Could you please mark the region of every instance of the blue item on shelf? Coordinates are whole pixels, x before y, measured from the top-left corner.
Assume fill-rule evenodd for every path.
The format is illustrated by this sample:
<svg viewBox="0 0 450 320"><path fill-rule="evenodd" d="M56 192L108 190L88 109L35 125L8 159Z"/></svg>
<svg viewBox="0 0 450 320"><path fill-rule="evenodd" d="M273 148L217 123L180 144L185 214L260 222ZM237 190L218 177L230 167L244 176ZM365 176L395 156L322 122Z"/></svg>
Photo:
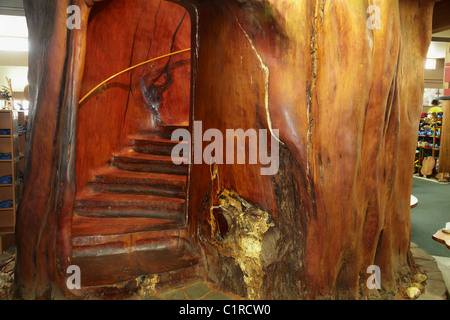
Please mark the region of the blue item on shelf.
<svg viewBox="0 0 450 320"><path fill-rule="evenodd" d="M11 153L0 153L0 160L11 160L12 158Z"/></svg>
<svg viewBox="0 0 450 320"><path fill-rule="evenodd" d="M6 201L1 201L0 204L0 208L9 208L13 207L13 200L4 200Z"/></svg>
<svg viewBox="0 0 450 320"><path fill-rule="evenodd" d="M0 184L11 184L12 182L12 175L10 175L6 176L0 177Z"/></svg>
<svg viewBox="0 0 450 320"><path fill-rule="evenodd" d="M0 135L9 135L11 134L11 130L9 129L0 129Z"/></svg>

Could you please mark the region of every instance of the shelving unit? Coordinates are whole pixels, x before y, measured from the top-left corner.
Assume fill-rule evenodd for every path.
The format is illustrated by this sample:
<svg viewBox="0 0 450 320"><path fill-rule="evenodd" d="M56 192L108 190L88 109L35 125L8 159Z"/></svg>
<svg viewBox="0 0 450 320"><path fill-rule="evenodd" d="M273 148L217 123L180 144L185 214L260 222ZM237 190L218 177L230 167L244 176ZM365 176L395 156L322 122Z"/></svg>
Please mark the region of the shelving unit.
<svg viewBox="0 0 450 320"><path fill-rule="evenodd" d="M418 148L422 150L431 150L431 156L436 158L437 156L438 158L438 153L440 150L440 148L436 146L440 140L441 136L436 134L438 130L442 129L443 128L439 126L439 127L429 129L433 131L432 135L419 135L419 141L423 141L431 143L434 147L429 146L425 146L419 147Z"/></svg>
<svg viewBox="0 0 450 320"><path fill-rule="evenodd" d="M0 253L9 248L14 242L16 215L21 196L22 186L21 172L24 168L24 160L23 153L25 149L26 137L26 133L19 130L19 126L25 128L25 117L24 112L8 110L0 110Z"/></svg>
<svg viewBox="0 0 450 320"><path fill-rule="evenodd" d="M421 134L419 133L418 138L417 153L415 168L415 172L420 172L422 166L423 160L427 157L433 157L438 164L440 149L440 145L442 128L441 121L437 122L435 126L428 124L424 123L423 118L421 121L420 127L426 130L426 134Z"/></svg>

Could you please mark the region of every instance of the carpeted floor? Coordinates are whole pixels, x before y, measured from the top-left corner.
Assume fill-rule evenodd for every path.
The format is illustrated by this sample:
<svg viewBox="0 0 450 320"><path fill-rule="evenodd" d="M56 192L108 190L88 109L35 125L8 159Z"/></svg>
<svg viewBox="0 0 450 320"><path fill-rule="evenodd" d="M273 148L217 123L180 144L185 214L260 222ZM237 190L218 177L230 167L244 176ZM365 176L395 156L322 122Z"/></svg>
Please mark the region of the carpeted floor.
<svg viewBox="0 0 450 320"><path fill-rule="evenodd" d="M442 273L443 278L447 288L448 294L448 298L450 301L450 295L449 297L450 291L450 258L435 256L433 256L437 263L438 267Z"/></svg>
<svg viewBox="0 0 450 320"><path fill-rule="evenodd" d="M412 194L418 198L418 206L411 210L411 218L412 228L411 241L415 243L422 249L434 257L442 274L449 292L450 292L450 250L443 244L432 239L432 235L440 229L445 227L447 222L450 222L450 184L443 184L424 178L420 178L414 177Z"/></svg>
<svg viewBox="0 0 450 320"><path fill-rule="evenodd" d="M450 222L450 184L443 184L415 177L413 181L413 187L412 194L418 198L418 206L411 210L411 216L412 230L411 241L415 243L422 249L431 255L450 258L450 250L445 245L433 240L431 236L440 229L444 228L447 222Z"/></svg>

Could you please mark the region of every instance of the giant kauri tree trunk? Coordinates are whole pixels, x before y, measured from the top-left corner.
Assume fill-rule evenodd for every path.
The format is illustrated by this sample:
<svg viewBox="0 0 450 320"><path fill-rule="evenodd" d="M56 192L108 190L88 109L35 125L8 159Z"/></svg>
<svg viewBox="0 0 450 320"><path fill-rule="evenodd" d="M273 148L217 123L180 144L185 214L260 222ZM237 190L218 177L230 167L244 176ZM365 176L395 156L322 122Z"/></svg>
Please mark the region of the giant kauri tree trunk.
<svg viewBox="0 0 450 320"><path fill-rule="evenodd" d="M195 164L190 167L188 208L189 234L193 243L203 251L207 279L219 289L231 291L249 299L338 299L394 296L398 288L411 275L410 238L410 197L417 126L420 116L425 58L431 38L431 24L434 1L396 0L371 1L379 10L380 28L368 28L367 21L372 18L367 1L299 0L179 0L174 2L184 6L190 14L192 26L192 82L190 122L202 121L203 129L256 129L279 130L280 150L279 171L273 176L261 176L260 165ZM27 181L18 218L18 260L16 274L16 296L24 298L72 297L65 287L65 271L71 260L70 227L71 212L76 191L76 169L75 164L78 111L86 48L85 38L90 7L99 1L46 1L24 0L32 47L30 55L30 129L26 176ZM80 5L84 21L80 30L67 30L67 7L72 4ZM366 285L368 266L377 265L381 271L381 290L370 290Z"/></svg>

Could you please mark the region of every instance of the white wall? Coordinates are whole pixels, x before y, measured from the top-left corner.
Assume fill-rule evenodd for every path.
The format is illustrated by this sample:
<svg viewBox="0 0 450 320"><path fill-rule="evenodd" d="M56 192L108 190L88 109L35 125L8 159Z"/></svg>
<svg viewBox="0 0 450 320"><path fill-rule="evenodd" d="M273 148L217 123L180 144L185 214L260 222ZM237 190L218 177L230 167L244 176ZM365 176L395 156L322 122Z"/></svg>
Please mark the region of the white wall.
<svg viewBox="0 0 450 320"><path fill-rule="evenodd" d="M436 62L436 69L434 70L425 70L425 88L430 88L441 89L443 88L444 74L445 59L437 59Z"/></svg>

